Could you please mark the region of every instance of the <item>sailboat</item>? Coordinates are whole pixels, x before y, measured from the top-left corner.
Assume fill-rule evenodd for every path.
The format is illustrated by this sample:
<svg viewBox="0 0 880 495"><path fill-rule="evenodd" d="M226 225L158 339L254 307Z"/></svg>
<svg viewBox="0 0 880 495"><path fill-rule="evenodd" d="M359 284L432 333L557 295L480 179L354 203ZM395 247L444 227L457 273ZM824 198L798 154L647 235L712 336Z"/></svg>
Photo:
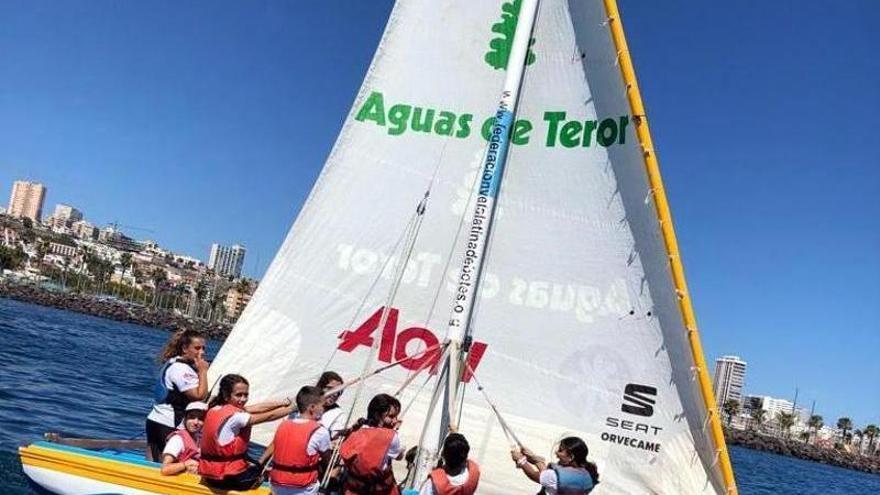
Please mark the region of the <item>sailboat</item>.
<svg viewBox="0 0 880 495"><path fill-rule="evenodd" d="M463 432L482 471L479 494L531 493L536 488L512 465L510 447L522 444L550 457L557 440L573 434L585 439L602 476L595 493L736 494L736 484L721 429L655 152L615 0L518 0L487 2L402 0L395 5L371 65L322 172L255 295L211 366L210 381L235 372L250 379L253 400L291 395L329 369L353 383L342 398L349 420L364 415L368 399L378 393L395 394L404 406L400 434L406 446L420 446L414 475L407 477L408 486L416 490L434 461L445 431ZM169 482L150 475L149 466L116 453L77 451L42 442L21 449L25 474L52 493L84 494L89 481L109 483L116 493L208 493L188 475ZM251 438L264 445L271 440L275 425L260 425ZM80 469L81 464L99 465L103 475Z"/></svg>

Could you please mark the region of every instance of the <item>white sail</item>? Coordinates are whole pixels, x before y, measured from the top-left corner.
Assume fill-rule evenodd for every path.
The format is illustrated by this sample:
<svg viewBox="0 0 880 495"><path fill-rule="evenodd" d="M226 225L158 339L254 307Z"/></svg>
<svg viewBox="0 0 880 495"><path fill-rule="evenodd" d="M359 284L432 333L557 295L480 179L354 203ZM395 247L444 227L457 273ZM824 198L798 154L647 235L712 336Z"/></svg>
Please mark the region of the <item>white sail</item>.
<svg viewBox="0 0 880 495"><path fill-rule="evenodd" d="M554 443L567 434L584 437L601 474L601 483L594 493L726 493L678 303L638 141L604 7L600 0L543 0L537 16L493 232L473 326L475 372L519 439L536 452L552 458ZM414 354L444 339L470 231L474 189L486 149L486 138L505 74L506 52L519 2L398 1L351 112L311 194L253 298L211 368L212 381L224 373L241 373L251 381L253 399L291 395L329 368L351 379L360 374L374 338L378 339L377 366ZM483 470L480 493L525 493L535 488L510 461L508 441L481 395L469 387L465 393L460 426ZM409 223L428 186L431 195L385 329L378 329L379 316L389 294ZM420 432L431 392L419 375L400 397L405 406L412 401L401 432L405 444L414 445ZM409 363L366 381L365 399L379 392L394 393L419 364ZM271 428L262 428L255 437L266 443ZM355 415L365 415L366 399L355 405Z"/></svg>

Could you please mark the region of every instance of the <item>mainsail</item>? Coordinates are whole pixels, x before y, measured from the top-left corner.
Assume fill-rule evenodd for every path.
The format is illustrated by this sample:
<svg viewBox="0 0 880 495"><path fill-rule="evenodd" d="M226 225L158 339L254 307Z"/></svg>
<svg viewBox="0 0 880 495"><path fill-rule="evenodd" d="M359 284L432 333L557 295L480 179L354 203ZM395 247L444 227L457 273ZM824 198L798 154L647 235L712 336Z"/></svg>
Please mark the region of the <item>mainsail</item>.
<svg viewBox="0 0 880 495"><path fill-rule="evenodd" d="M645 174L646 140L642 111L633 112L631 70L613 1L545 0L540 5L528 52L516 120L512 123L508 161L474 317L469 372L472 368L520 441L538 452L551 457L553 444L565 435L585 438L603 479L595 493L723 493L735 489L717 419L706 406L712 401L677 258L670 256L670 226L658 223L658 211L666 211L658 176ZM425 380L437 371L437 353L418 354L442 342L457 295L467 244L479 226L471 223L480 176L521 3L408 0L397 2L358 96L318 180L260 286L211 368L212 381L224 373L241 373L251 381L254 398L288 396L329 368L351 379L361 374L368 356L375 356L375 366L416 357L365 382L363 395L400 392L405 411L402 438L410 446L418 440L431 397ZM507 437L481 395L470 387L464 389L459 430L471 441L472 455L483 466L480 493L511 493L535 489L511 463ZM354 404L342 402L363 416L367 400ZM270 440L271 426L254 435L263 442Z"/></svg>

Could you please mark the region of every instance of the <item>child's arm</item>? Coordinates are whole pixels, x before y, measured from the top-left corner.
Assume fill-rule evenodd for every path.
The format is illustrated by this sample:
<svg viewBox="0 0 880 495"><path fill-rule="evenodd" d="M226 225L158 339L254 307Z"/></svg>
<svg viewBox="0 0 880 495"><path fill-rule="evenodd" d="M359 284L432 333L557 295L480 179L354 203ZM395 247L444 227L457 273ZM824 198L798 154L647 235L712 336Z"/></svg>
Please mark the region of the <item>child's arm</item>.
<svg viewBox="0 0 880 495"><path fill-rule="evenodd" d="M248 426L269 422L286 417L291 414L295 409L291 406L285 406L282 404L276 404L276 407L265 412L255 413L250 413L249 415Z"/></svg>
<svg viewBox="0 0 880 495"><path fill-rule="evenodd" d="M288 398L280 401L269 401L246 406L245 411L252 414L256 414L268 412L280 408L291 407L292 401Z"/></svg>
<svg viewBox="0 0 880 495"><path fill-rule="evenodd" d="M259 464L264 466L268 461L274 454L274 439L266 448L259 460Z"/></svg>
<svg viewBox="0 0 880 495"><path fill-rule="evenodd" d="M162 475L170 476L171 475L176 475L187 471L187 464L184 462L176 462L176 458L169 454L164 454L162 457L162 465L160 471Z"/></svg>

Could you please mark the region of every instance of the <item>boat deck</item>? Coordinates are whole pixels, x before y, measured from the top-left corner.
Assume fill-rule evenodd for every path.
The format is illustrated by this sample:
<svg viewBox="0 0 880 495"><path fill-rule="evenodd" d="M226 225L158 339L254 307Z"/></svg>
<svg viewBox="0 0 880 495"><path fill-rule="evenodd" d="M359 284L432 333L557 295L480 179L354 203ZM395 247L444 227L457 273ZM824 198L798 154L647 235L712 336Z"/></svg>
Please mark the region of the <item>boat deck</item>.
<svg viewBox="0 0 880 495"><path fill-rule="evenodd" d="M265 484L259 488L243 492L214 490L201 484L198 476L190 474L163 476L159 470L159 464L145 460L140 452L123 451L108 449L94 450L42 441L19 448L23 469L31 482L44 491L61 495L86 495L98 493L149 494L163 494L200 495L218 493L270 494L269 486Z"/></svg>

